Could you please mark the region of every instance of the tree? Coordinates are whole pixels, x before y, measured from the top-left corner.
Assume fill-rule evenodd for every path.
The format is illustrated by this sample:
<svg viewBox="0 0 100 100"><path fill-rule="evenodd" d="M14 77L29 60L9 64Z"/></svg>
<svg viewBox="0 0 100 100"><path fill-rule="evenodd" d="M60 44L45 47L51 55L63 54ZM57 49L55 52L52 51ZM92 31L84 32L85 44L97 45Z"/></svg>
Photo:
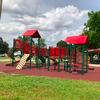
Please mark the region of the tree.
<svg viewBox="0 0 100 100"><path fill-rule="evenodd" d="M100 48L100 11L92 12L94 11L90 12L89 11L88 16L89 18L86 24L85 25L84 31L83 35L87 35L89 38L89 47L92 48Z"/></svg>
<svg viewBox="0 0 100 100"><path fill-rule="evenodd" d="M67 47L67 43L65 41L61 40L57 43L57 47Z"/></svg>
<svg viewBox="0 0 100 100"><path fill-rule="evenodd" d="M25 42L30 41L30 37L24 37L20 36L17 38Z"/></svg>
<svg viewBox="0 0 100 100"><path fill-rule="evenodd" d="M46 46L45 39L41 38L40 37L39 42L40 47L45 47ZM30 37L25 37L19 36L18 39L23 40L25 42L30 42ZM33 43L31 43L35 45L38 46L38 43L36 43L32 40Z"/></svg>
<svg viewBox="0 0 100 100"><path fill-rule="evenodd" d="M8 52L9 48L9 46L7 42L3 41L3 40L0 36L0 54L3 54Z"/></svg>
<svg viewBox="0 0 100 100"><path fill-rule="evenodd" d="M41 38L40 37L38 42L40 43L38 44L39 43L35 43L35 45L40 47L41 48L46 46L45 39Z"/></svg>
<svg viewBox="0 0 100 100"><path fill-rule="evenodd" d="M3 40L0 36L0 43L3 43Z"/></svg>
<svg viewBox="0 0 100 100"><path fill-rule="evenodd" d="M24 37L20 36L17 38L23 41L23 42L27 42L30 43L30 37ZM34 44L34 41L32 39L32 44Z"/></svg>

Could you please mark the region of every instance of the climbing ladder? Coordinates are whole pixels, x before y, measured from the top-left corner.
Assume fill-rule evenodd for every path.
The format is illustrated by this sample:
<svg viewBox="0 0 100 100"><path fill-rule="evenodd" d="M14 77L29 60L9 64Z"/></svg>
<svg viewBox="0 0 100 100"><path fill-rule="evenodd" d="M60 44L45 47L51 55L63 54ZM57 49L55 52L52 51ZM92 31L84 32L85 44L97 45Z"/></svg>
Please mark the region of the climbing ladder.
<svg viewBox="0 0 100 100"><path fill-rule="evenodd" d="M16 68L16 69L20 69L18 70L22 69L26 62L28 57L31 55L29 54L24 54Z"/></svg>

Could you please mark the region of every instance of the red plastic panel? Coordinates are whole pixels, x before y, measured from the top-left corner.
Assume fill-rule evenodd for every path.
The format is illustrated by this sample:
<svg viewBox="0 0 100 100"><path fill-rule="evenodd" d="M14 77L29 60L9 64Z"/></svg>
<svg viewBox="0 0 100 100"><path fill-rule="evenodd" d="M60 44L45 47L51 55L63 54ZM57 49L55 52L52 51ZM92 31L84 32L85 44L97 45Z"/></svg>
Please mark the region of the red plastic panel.
<svg viewBox="0 0 100 100"><path fill-rule="evenodd" d="M16 48L21 49L22 47L22 41L19 39L15 39L14 42L14 48Z"/></svg>
<svg viewBox="0 0 100 100"><path fill-rule="evenodd" d="M29 54L30 52L30 44L28 43L24 43L23 47L24 53Z"/></svg>
<svg viewBox="0 0 100 100"><path fill-rule="evenodd" d="M35 55L38 56L39 54L39 48L37 46L35 49Z"/></svg>
<svg viewBox="0 0 100 100"><path fill-rule="evenodd" d="M65 51L67 57L68 55L68 48L65 48Z"/></svg>
<svg viewBox="0 0 100 100"><path fill-rule="evenodd" d="M35 47L32 47L32 55L35 55Z"/></svg>
<svg viewBox="0 0 100 100"><path fill-rule="evenodd" d="M64 48L60 48L60 57L62 58L66 57L66 49Z"/></svg>
<svg viewBox="0 0 100 100"><path fill-rule="evenodd" d="M59 56L59 48L55 47L54 50L55 48L55 56Z"/></svg>
<svg viewBox="0 0 100 100"><path fill-rule="evenodd" d="M55 56L55 48L51 47L50 48L50 56Z"/></svg>
<svg viewBox="0 0 100 100"><path fill-rule="evenodd" d="M46 56L47 52L47 49L45 48L41 48L40 53L41 56Z"/></svg>

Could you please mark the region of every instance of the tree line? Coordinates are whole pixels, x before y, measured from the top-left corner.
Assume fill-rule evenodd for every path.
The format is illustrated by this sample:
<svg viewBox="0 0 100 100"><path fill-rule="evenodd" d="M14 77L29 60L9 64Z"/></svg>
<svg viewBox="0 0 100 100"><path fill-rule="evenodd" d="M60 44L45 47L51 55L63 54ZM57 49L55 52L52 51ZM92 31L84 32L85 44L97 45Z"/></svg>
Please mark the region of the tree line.
<svg viewBox="0 0 100 100"><path fill-rule="evenodd" d="M0 54L4 54L8 52L9 48L9 44L2 39L2 37L0 37Z"/></svg>

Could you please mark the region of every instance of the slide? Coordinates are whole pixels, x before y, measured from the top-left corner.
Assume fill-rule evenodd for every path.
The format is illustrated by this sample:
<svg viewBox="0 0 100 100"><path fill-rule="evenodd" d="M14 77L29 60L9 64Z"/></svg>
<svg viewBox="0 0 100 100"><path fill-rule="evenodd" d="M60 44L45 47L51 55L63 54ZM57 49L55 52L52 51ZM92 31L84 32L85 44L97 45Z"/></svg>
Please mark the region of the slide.
<svg viewBox="0 0 100 100"><path fill-rule="evenodd" d="M27 58L31 55L29 54L24 54L16 68L16 69L20 69L19 70L23 68L23 67L27 61Z"/></svg>

